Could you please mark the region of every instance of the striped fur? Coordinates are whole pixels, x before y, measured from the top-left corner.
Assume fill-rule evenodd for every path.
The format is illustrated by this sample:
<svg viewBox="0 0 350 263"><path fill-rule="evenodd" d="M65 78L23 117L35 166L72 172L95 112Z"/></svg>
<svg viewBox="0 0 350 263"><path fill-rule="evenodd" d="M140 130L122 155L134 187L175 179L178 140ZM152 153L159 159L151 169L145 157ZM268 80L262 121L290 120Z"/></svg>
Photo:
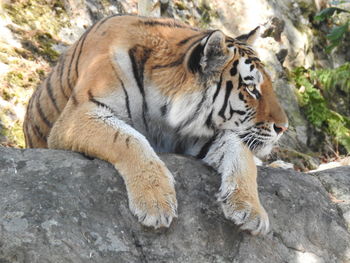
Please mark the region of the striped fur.
<svg viewBox="0 0 350 263"><path fill-rule="evenodd" d="M92 26L62 56L45 81L34 93L29 102L24 124L24 130L27 147L52 148L73 150L111 162L123 177L128 191L130 209L145 226L169 226L176 214L177 204L172 175L155 152L173 152L192 155L205 161L216 169L222 176L222 184L218 194L225 216L254 234L265 233L268 228L268 216L259 201L256 184L256 168L253 162L253 154L262 155L269 153L273 144L278 140L287 125L286 117L275 96L270 78L253 50L245 41L256 33L257 29L238 40L227 36L218 30L202 31L170 19L154 19L131 16L113 16L104 19Z"/></svg>

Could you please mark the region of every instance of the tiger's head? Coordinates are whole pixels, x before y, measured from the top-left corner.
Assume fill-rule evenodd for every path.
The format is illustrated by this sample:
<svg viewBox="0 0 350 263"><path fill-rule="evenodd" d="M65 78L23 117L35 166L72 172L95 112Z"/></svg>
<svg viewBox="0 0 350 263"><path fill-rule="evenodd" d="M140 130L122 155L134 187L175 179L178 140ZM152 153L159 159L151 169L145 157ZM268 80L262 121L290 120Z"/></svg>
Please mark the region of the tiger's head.
<svg viewBox="0 0 350 263"><path fill-rule="evenodd" d="M206 121L206 125L211 128L219 130L222 129L231 130L236 133L249 148L258 156L263 156L270 153L273 145L281 136L288 127L288 121L285 113L280 105L273 89L273 84L269 75L265 70L263 64L257 56L251 45L259 33L259 27L248 34L235 38L228 37L220 31L213 31L207 34L192 50L187 58L188 69L194 74L199 82L205 83L208 89L212 87L211 94L206 94L212 97L213 107Z"/></svg>

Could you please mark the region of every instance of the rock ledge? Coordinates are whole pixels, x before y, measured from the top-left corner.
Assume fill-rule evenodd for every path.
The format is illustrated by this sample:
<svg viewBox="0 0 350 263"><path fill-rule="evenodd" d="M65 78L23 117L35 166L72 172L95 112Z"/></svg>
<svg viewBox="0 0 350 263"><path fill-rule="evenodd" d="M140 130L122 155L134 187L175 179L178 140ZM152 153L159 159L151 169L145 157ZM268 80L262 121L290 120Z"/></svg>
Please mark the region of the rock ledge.
<svg viewBox="0 0 350 263"><path fill-rule="evenodd" d="M90 160L77 153L53 150L20 150L0 147L0 263L31 262L105 262L270 262L350 262L350 234L347 229L342 210L332 201L323 185L332 183L331 176L335 176L333 181L337 181L337 176L342 177L341 182L349 183L350 167L335 168L333 172L325 171L313 176L289 170L266 168L259 168L259 189L262 201L270 217L272 228L270 233L264 237L252 237L248 234L239 232L231 222L225 220L215 199L215 194L219 185L219 178L213 170L193 159L175 155L161 155L163 159L173 173L177 182L176 187L179 204L179 216L168 229L155 230L142 227L129 212L125 189L122 179L110 164L96 159Z"/></svg>

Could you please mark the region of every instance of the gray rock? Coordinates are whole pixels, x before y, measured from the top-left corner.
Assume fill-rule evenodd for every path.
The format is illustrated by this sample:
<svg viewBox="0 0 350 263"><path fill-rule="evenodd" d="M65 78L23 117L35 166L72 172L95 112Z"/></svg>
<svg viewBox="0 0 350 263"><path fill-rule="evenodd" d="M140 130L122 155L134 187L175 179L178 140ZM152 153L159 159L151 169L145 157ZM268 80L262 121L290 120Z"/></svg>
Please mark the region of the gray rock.
<svg viewBox="0 0 350 263"><path fill-rule="evenodd" d="M315 174L320 180L323 185L330 195L339 210L339 213L343 216L345 220L347 225L348 231L350 231L350 166L345 166L334 169L331 169L320 172L316 172Z"/></svg>
<svg viewBox="0 0 350 263"><path fill-rule="evenodd" d="M56 262L246 262L350 262L350 235L347 231L344 221L335 204L331 202L326 191L316 177L288 170L260 168L259 185L262 202L269 214L272 227L271 231L266 237L253 237L246 233L237 231L237 227L223 217L215 197L219 184L219 177L213 170L194 159L176 155L161 155L163 159L173 173L177 182L176 187L179 204L179 216L168 229L155 230L141 226L129 211L125 188L122 179L110 164L96 159L90 160L80 154L66 151L35 149L21 150L0 147L0 262ZM350 174L350 167L340 169L339 173ZM317 175L323 178L329 177L325 172ZM349 193L349 180L340 184L347 184L347 193Z"/></svg>

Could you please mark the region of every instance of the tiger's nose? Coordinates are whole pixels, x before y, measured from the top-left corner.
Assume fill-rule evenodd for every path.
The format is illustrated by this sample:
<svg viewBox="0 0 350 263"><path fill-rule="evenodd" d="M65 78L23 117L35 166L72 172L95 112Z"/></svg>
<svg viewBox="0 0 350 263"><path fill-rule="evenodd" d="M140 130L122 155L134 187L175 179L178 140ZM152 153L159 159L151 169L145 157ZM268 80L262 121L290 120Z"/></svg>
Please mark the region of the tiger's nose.
<svg viewBox="0 0 350 263"><path fill-rule="evenodd" d="M276 133L279 134L285 132L288 128L288 123L284 123L286 124L274 124L273 127Z"/></svg>

